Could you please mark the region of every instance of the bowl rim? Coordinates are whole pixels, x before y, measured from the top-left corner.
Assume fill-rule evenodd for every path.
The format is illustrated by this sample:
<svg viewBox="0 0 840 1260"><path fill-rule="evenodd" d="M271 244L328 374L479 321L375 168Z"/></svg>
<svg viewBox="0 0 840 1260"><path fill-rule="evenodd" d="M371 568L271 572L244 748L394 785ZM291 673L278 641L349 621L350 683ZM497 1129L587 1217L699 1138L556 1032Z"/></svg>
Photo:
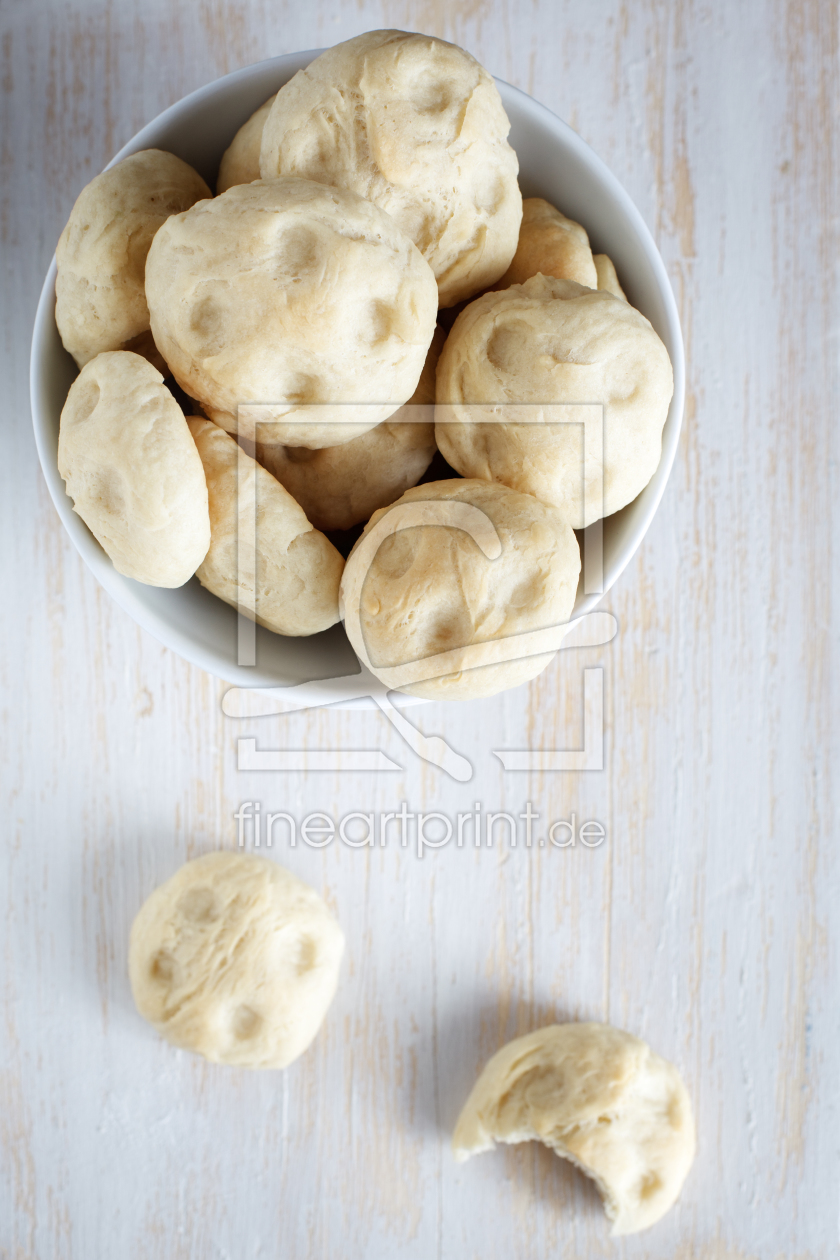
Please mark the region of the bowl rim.
<svg viewBox="0 0 840 1260"><path fill-rule="evenodd" d="M44 398L46 386L41 376L40 352L51 324L54 329L56 258L53 253L38 300L30 348L30 404L35 442L41 468L54 506L76 550L101 585L124 611L156 640L219 679L249 690L276 690L280 695L296 685L264 680L260 670L233 664L216 649L205 647L174 624L165 621L138 596L133 587L116 569L74 510L48 446L48 406ZM586 165L594 167L600 181L608 187L644 252L662 302L674 378L674 391L662 437L662 452L658 468L642 493L644 502L630 536L615 559L601 591L582 596L569 624L574 625L599 605L638 551L658 509L675 462L684 416L685 380L685 352L677 305L666 267L647 224L625 188L597 152L565 121L521 89L493 76L503 97L511 93L520 109L536 121L549 124ZM313 49L283 54L244 66L197 88L156 115L119 149L103 170L109 170L127 156L150 146L147 137L186 110L214 97L222 83L231 87L270 70L301 69L325 49ZM356 707L355 700L347 700L347 678L324 678L308 686L320 697L317 702ZM411 703L415 697L400 696L400 703Z"/></svg>

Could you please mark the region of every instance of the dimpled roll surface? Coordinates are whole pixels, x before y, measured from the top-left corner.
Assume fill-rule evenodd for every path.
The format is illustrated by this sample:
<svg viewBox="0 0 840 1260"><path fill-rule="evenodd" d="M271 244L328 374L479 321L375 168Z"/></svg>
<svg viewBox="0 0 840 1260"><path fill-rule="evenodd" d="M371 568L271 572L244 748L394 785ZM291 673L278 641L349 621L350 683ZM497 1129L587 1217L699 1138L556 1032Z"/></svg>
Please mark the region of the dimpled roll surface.
<svg viewBox="0 0 840 1260"><path fill-rule="evenodd" d="M304 512L280 483L245 453L222 428L195 416L187 422L204 467L208 491L211 534L209 551L195 574L206 589L275 633L297 637L318 633L338 621L338 590L345 561L329 540L309 523Z"/></svg>
<svg viewBox="0 0 840 1260"><path fill-rule="evenodd" d="M552 508L504 486L483 481L454 479L415 486L394 504L374 514L347 562L340 592L346 631L356 651L366 653L373 672L451 652L448 673L397 688L408 693L431 699L468 699L491 695L537 676L553 658L554 651L476 667L469 665L469 650L472 646L566 623L573 609L580 569L580 553L575 535ZM366 536L391 513L428 503L435 522L403 528L383 539L369 563L361 546ZM498 542L498 554L492 560L449 509L464 504L477 509L481 520L490 525ZM349 600L358 600L358 623L348 614Z"/></svg>
<svg viewBox="0 0 840 1260"><path fill-rule="evenodd" d="M146 150L131 155L93 180L80 193L57 245L56 321L63 343L80 367L102 351L142 348L128 344L145 335L142 353L155 354L148 333L150 322L144 286L145 261L154 235L166 219L191 207L196 201L211 197L211 191L201 177L188 164L172 154L158 150Z"/></svg>
<svg viewBox="0 0 840 1260"><path fill-rule="evenodd" d="M435 327L437 294L433 275L417 249L385 212L349 191L292 178L236 185L220 196L166 222L155 238L147 261L146 286L154 338L181 387L200 402L211 419L236 433L240 404L261 403L258 439L315 448L347 441L386 419L410 398L418 382ZM324 417L344 424L338 439L334 423L322 423Z"/></svg>
<svg viewBox="0 0 840 1260"><path fill-rule="evenodd" d="M661 459L662 433L673 392L673 374L667 350L646 318L618 297L564 280L538 274L521 284L477 298L458 316L439 360L437 378L436 439L443 456L461 475L498 481L552 504L573 528L583 527L629 504L649 482Z"/></svg>
<svg viewBox="0 0 840 1260"><path fill-rule="evenodd" d="M317 1033L335 993L344 941L339 925L317 892L277 863L255 854L215 852L188 862L148 897L133 922L129 948L129 973L134 1000L140 1014L174 1045L198 1053L212 1062L255 1068L284 1068L305 1051Z"/></svg>
<svg viewBox="0 0 840 1260"><path fill-rule="evenodd" d="M202 466L184 416L158 371L140 355L125 351L103 352L84 367L71 387L61 413L58 448L58 470L74 503L74 509L104 548L119 573L145 584L171 588L182 586L195 572L207 552L210 541L207 489Z"/></svg>
<svg viewBox="0 0 840 1260"><path fill-rule="evenodd" d="M522 210L517 157L507 140L510 125L493 79L469 53L438 38L383 29L361 35L324 52L279 91L264 127L260 162L262 178L293 174L352 189L386 210L425 254L438 282L441 306L451 306L487 288L506 271L516 248Z"/></svg>
<svg viewBox="0 0 840 1260"><path fill-rule="evenodd" d="M596 1180L614 1236L634 1233L655 1224L675 1202L695 1156L695 1128L689 1095L677 1069L639 1039L606 1023L570 1023L550 1026L511 1041L492 1057L481 1073L458 1119L451 1146L459 1162L502 1143L539 1140Z"/></svg>
<svg viewBox="0 0 840 1260"><path fill-rule="evenodd" d="M305 448L258 445L258 460L292 495L317 529L344 530L369 519L374 511L394 501L423 476L436 451L434 427L435 371L438 356L444 340L443 329L437 328L417 389L409 402L388 420L344 445L312 451Z"/></svg>

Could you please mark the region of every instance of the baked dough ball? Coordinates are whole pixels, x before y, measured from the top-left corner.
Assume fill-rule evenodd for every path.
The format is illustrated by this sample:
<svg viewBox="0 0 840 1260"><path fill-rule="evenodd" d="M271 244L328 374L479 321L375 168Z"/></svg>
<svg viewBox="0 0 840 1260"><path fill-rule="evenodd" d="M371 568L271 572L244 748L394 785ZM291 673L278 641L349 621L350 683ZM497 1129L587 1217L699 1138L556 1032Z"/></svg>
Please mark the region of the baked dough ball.
<svg viewBox="0 0 840 1260"><path fill-rule="evenodd" d="M469 53L438 38L382 29L361 35L325 51L279 91L264 127L260 163L263 179L291 174L354 190L387 211L421 250L438 280L440 306L450 306L481 291L500 278L514 255L522 210L517 157L507 140L510 125L493 79Z"/></svg>
<svg viewBox="0 0 840 1260"><path fill-rule="evenodd" d="M56 322L63 344L81 367L101 352L128 348L152 356L149 313L144 290L144 270L151 241L164 220L213 195L200 175L175 155L155 149L134 153L90 182L79 195L57 245ZM128 346L145 333L145 339Z"/></svg>
<svg viewBox="0 0 840 1260"><path fill-rule="evenodd" d="M346 424L346 441L379 424L410 398L418 382L435 327L437 294L433 275L417 249L385 212L351 192L295 178L234 186L222 195L168 220L155 238L146 264L146 288L155 340L181 387L200 402L208 416L230 432L237 432L237 408L244 403L263 403L257 437L265 442L319 447L340 444L334 424L320 423L328 405L328 420Z"/></svg>
<svg viewBox="0 0 840 1260"><path fill-rule="evenodd" d="M626 296L619 282L613 262L606 254L593 255L597 278L597 289L606 291L627 302Z"/></svg>
<svg viewBox="0 0 840 1260"><path fill-rule="evenodd" d="M313 528L292 496L267 472L245 453L229 435L211 422L194 416L188 423L204 468L208 492L211 534L209 550L196 575L203 586L268 629L287 636L307 636L328 628L338 621L338 588L345 561L325 536ZM256 554L250 551L242 566L239 560L256 516ZM242 476L236 470L242 461Z"/></svg>
<svg viewBox="0 0 840 1260"><path fill-rule="evenodd" d="M86 365L73 383L61 413L58 448L58 468L77 512L100 543L119 573L142 583L164 587L180 587L193 575L206 554L211 540L207 490L202 466L182 412L166 387L161 374L140 355L129 352L105 352Z"/></svg>
<svg viewBox="0 0 840 1260"><path fill-rule="evenodd" d="M462 475L498 481L554 505L569 524L578 529L630 503L651 479L661 459L661 437L673 391L673 374L667 351L647 319L621 299L562 279L537 275L519 285L481 296L462 312L451 331L439 361L437 379L436 440L445 459Z"/></svg>
<svg viewBox="0 0 840 1260"><path fill-rule="evenodd" d="M550 276L569 279L593 289L598 287L596 270L587 233L581 225L566 217L548 202L540 198L528 198L523 201L523 214L518 243L512 262L500 281L492 287L497 290L521 283L539 273Z"/></svg>
<svg viewBox="0 0 840 1260"><path fill-rule="evenodd" d="M136 1008L168 1041L214 1062L253 1068L284 1068L303 1053L317 1034L336 989L344 939L338 923L315 891L280 865L266 858L240 853L215 852L188 862L148 897L133 922L129 948L129 975Z"/></svg>
<svg viewBox="0 0 840 1260"><path fill-rule="evenodd" d="M348 559L341 585L341 609L348 637L358 656L383 682L407 693L431 699L468 699L492 695L535 677L552 661L556 648L511 660L502 659L510 637L565 624L572 613L580 569L580 553L575 535L551 507L503 486L485 481L452 479L417 486L407 491L397 503L374 514ZM383 671L446 653L441 663L421 667L433 677L398 685ZM494 643L503 650L500 663L475 666L476 645Z"/></svg>
<svg viewBox="0 0 840 1260"><path fill-rule="evenodd" d="M511 1041L487 1062L458 1119L452 1143L458 1161L494 1148L495 1142L541 1141L595 1180L615 1235L635 1233L656 1223L675 1202L695 1155L695 1130L690 1100L677 1069L634 1036L604 1023L574 1023L551 1026Z"/></svg>
<svg viewBox="0 0 840 1260"><path fill-rule="evenodd" d="M263 127L276 95L275 93L241 126L222 158L217 179L216 191L219 195L234 185L252 182L260 178L259 158Z"/></svg>
<svg viewBox="0 0 840 1260"><path fill-rule="evenodd" d="M324 530L344 530L369 519L374 511L393 502L423 476L435 453L434 412L436 364L446 335L438 326L416 391L409 402L389 419L363 435L341 446L311 450L307 448L257 445L257 459L293 496L316 528Z"/></svg>

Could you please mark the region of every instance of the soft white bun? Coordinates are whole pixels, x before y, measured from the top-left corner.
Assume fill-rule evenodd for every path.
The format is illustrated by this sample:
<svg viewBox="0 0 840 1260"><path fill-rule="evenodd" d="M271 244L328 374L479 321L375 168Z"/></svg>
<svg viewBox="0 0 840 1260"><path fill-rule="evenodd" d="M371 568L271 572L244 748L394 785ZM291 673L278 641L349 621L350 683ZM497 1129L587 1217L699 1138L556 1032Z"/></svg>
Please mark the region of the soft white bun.
<svg viewBox="0 0 840 1260"><path fill-rule="evenodd" d="M505 653L515 654L512 637L565 625L573 609L580 570L580 551L574 534L551 507L501 485L483 481L452 479L415 486L394 504L374 514L347 561L341 587L341 610L349 640L364 664L391 687L429 699L466 699L488 696L531 679L549 664L557 648L505 660ZM419 667L433 676L406 683L396 682L384 671L446 654L440 663ZM499 663L476 665L474 660L485 649L492 649ZM378 536L391 528L396 530L376 545Z"/></svg>
<svg viewBox="0 0 840 1260"><path fill-rule="evenodd" d="M464 50L434 37L382 29L364 34L332 47L299 72L278 93L264 127L260 163L262 178L296 175L351 189L385 209L422 251L438 280L441 306L451 306L487 288L504 273L515 251L522 210L517 157L507 140L510 125L493 78Z"/></svg>
<svg viewBox="0 0 840 1260"><path fill-rule="evenodd" d="M493 288L502 289L514 284L520 284L538 273L571 280L591 288L601 287L597 284L597 273L587 233L581 225L568 218L548 202L540 198L528 198L523 201L523 215L516 252L507 271Z"/></svg>
<svg viewBox="0 0 840 1260"><path fill-rule="evenodd" d="M609 256L605 254L598 254L593 256L597 277L597 289L606 291L627 302L626 295L619 281L615 267Z"/></svg>
<svg viewBox="0 0 840 1260"><path fill-rule="evenodd" d="M244 452L226 432L211 422L194 416L187 422L203 465L208 490L211 537L209 549L195 576L214 594L274 632L289 636L311 635L327 628L338 620L338 588L345 561L324 535L313 529L299 505L275 479ZM247 536L256 523L256 551Z"/></svg>
<svg viewBox="0 0 840 1260"><path fill-rule="evenodd" d="M217 179L216 190L218 196L234 185L252 182L260 178L259 158L263 127L274 100L274 94L251 115L249 119L240 127L222 158Z"/></svg>
<svg viewBox="0 0 840 1260"><path fill-rule="evenodd" d="M695 1155L695 1131L690 1099L677 1069L636 1037L604 1023L575 1023L551 1026L511 1041L490 1059L479 1077L459 1117L451 1144L459 1162L494 1147L495 1142L512 1143L538 1139L596 1181L615 1235L633 1234L656 1223L675 1202Z"/></svg>
<svg viewBox="0 0 840 1260"><path fill-rule="evenodd" d="M128 970L137 1011L168 1040L213 1062L253 1068L284 1068L304 1052L317 1034L336 989L344 939L338 923L315 891L277 863L255 855L215 852L188 862L148 897L135 918L130 937Z"/></svg>
<svg viewBox="0 0 840 1260"><path fill-rule="evenodd" d="M181 409L163 383L163 377L146 359L130 351L104 352L86 365L71 386L61 413L58 448L58 468L77 512L103 547L119 573L150 586L180 587L194 574L211 544L208 498L202 466Z"/></svg>
<svg viewBox="0 0 840 1260"><path fill-rule="evenodd" d="M374 511L393 502L423 476L436 451L434 425L435 376L437 360L445 338L443 330L437 327L420 380L412 398L388 420L344 445L313 450L299 447L257 445L257 459L293 496L316 528L324 530L344 530L369 519Z"/></svg>
<svg viewBox="0 0 840 1260"><path fill-rule="evenodd" d="M392 415L415 391L435 328L437 291L431 271L417 249L385 212L353 193L298 179L286 178L234 186L223 194L167 221L155 237L146 266L146 288L155 340L182 388L201 403L208 416L230 432L238 432L238 406L249 403L267 404L259 410L258 440L316 448L352 439ZM344 426L337 438L335 421Z"/></svg>
<svg viewBox="0 0 840 1260"><path fill-rule="evenodd" d="M64 345L80 367L102 352L130 348L155 360L144 283L145 262L152 239L164 220L213 195L203 179L187 164L173 154L153 149L135 153L93 179L80 193L57 245L56 323ZM158 356L156 366L164 366Z"/></svg>
<svg viewBox="0 0 840 1260"><path fill-rule="evenodd" d="M436 441L445 459L462 475L498 481L554 505L567 523L578 529L631 503L653 476L661 457L661 437L673 391L673 374L667 350L644 315L607 292L590 290L568 280L536 275L522 284L481 296L460 314L447 339L437 369Z"/></svg>

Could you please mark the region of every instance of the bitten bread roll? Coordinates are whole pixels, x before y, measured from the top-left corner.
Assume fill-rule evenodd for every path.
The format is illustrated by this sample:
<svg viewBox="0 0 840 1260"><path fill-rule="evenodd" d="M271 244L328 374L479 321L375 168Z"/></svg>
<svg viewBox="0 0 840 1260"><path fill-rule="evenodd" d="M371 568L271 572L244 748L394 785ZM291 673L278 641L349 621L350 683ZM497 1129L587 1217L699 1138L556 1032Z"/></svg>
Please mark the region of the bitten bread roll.
<svg viewBox="0 0 840 1260"><path fill-rule="evenodd" d="M523 215L516 252L508 269L492 289L499 290L521 283L537 274L569 279L593 289L598 287L596 269L587 234L583 227L565 216L548 202L540 198L528 198L523 201Z"/></svg>
<svg viewBox="0 0 840 1260"><path fill-rule="evenodd" d="M466 51L434 37L383 29L361 35L325 51L278 92L263 131L260 165L263 179L292 174L355 191L387 211L424 254L438 281L440 306L450 306L487 288L505 272L515 251L522 210L517 157L507 141L510 125L493 78Z"/></svg>
<svg viewBox="0 0 840 1260"><path fill-rule="evenodd" d="M597 288L623 300L627 301L626 295L620 285L614 265L608 255L604 254L593 255L597 276Z"/></svg>
<svg viewBox="0 0 840 1260"><path fill-rule="evenodd" d="M163 377L147 360L133 352L105 352L86 365L71 386L61 414L58 448L58 468L77 513L85 522L121 574L145 584L171 588L183 585L195 572L207 552L211 540L207 490L202 466L181 409L163 383Z"/></svg>
<svg viewBox="0 0 840 1260"><path fill-rule="evenodd" d="M449 335L437 367L436 441L445 459L462 475L501 482L553 505L571 527L580 528L627 505L648 484L660 461L663 429L673 391L673 374L667 350L645 317L622 300L565 280L536 275L521 285L483 295L462 312Z"/></svg>
<svg viewBox="0 0 840 1260"><path fill-rule="evenodd" d="M154 337L181 388L199 401L209 417L234 433L240 404L262 403L257 441L315 447L340 444L334 421L344 424L348 441L391 416L415 391L435 328L437 291L431 271L419 252L386 213L352 192L303 180L286 178L232 187L221 196L168 220L155 237L147 262L146 285Z"/></svg>
<svg viewBox="0 0 840 1260"><path fill-rule="evenodd" d="M338 592L344 559L322 533L313 529L301 508L281 485L242 450L229 435L209 421L195 417L188 421L205 472L209 499L211 538L209 550L196 575L209 591L270 630L288 636L311 635L327 628L338 621ZM256 523L256 541L252 541L254 519ZM238 461L242 461L241 474L237 472Z"/></svg>
<svg viewBox="0 0 840 1260"><path fill-rule="evenodd" d="M538 1139L596 1181L614 1236L638 1232L656 1223L675 1202L695 1155L695 1131L690 1099L677 1069L636 1037L604 1023L572 1023L547 1027L509 1042L486 1064L459 1117L451 1145L458 1161L494 1148L495 1142L512 1143Z"/></svg>
<svg viewBox="0 0 840 1260"><path fill-rule="evenodd" d="M203 179L190 166L172 154L155 149L134 153L90 182L79 195L57 245L56 322L63 343L80 367L102 352L129 348L155 359L144 287L145 263L152 239L164 220L213 195ZM164 366L158 355L155 366Z"/></svg>
<svg viewBox="0 0 840 1260"><path fill-rule="evenodd" d="M344 530L369 519L374 511L393 502L423 476L435 453L434 410L436 365L445 337L443 330L437 327L418 386L409 402L389 419L367 433L341 446L312 451L307 448L257 445L257 459L293 496L316 528L324 530Z"/></svg>
<svg viewBox="0 0 840 1260"><path fill-rule="evenodd" d="M135 918L130 934L129 975L137 1011L168 1041L214 1062L252 1068L284 1068L304 1052L317 1034L336 990L344 939L339 925L317 892L275 862L254 854L215 852L188 862L150 895Z"/></svg>
<svg viewBox="0 0 840 1260"><path fill-rule="evenodd" d="M241 126L222 158L217 179L216 191L218 196L234 185L252 182L260 178L259 158L263 127L276 95L275 93Z"/></svg>
<svg viewBox="0 0 840 1260"><path fill-rule="evenodd" d="M374 514L348 559L341 585L341 608L348 637L361 660L389 687L429 699L467 699L491 695L535 677L552 659L561 638L553 630L566 624L573 609L580 570L580 553L575 535L551 507L502 486L482 481L453 479L421 485L408 490L397 503ZM548 651L545 643L511 644L512 637L547 629L554 637ZM395 679L387 671L407 665L419 681ZM499 663L477 664L486 658Z"/></svg>

